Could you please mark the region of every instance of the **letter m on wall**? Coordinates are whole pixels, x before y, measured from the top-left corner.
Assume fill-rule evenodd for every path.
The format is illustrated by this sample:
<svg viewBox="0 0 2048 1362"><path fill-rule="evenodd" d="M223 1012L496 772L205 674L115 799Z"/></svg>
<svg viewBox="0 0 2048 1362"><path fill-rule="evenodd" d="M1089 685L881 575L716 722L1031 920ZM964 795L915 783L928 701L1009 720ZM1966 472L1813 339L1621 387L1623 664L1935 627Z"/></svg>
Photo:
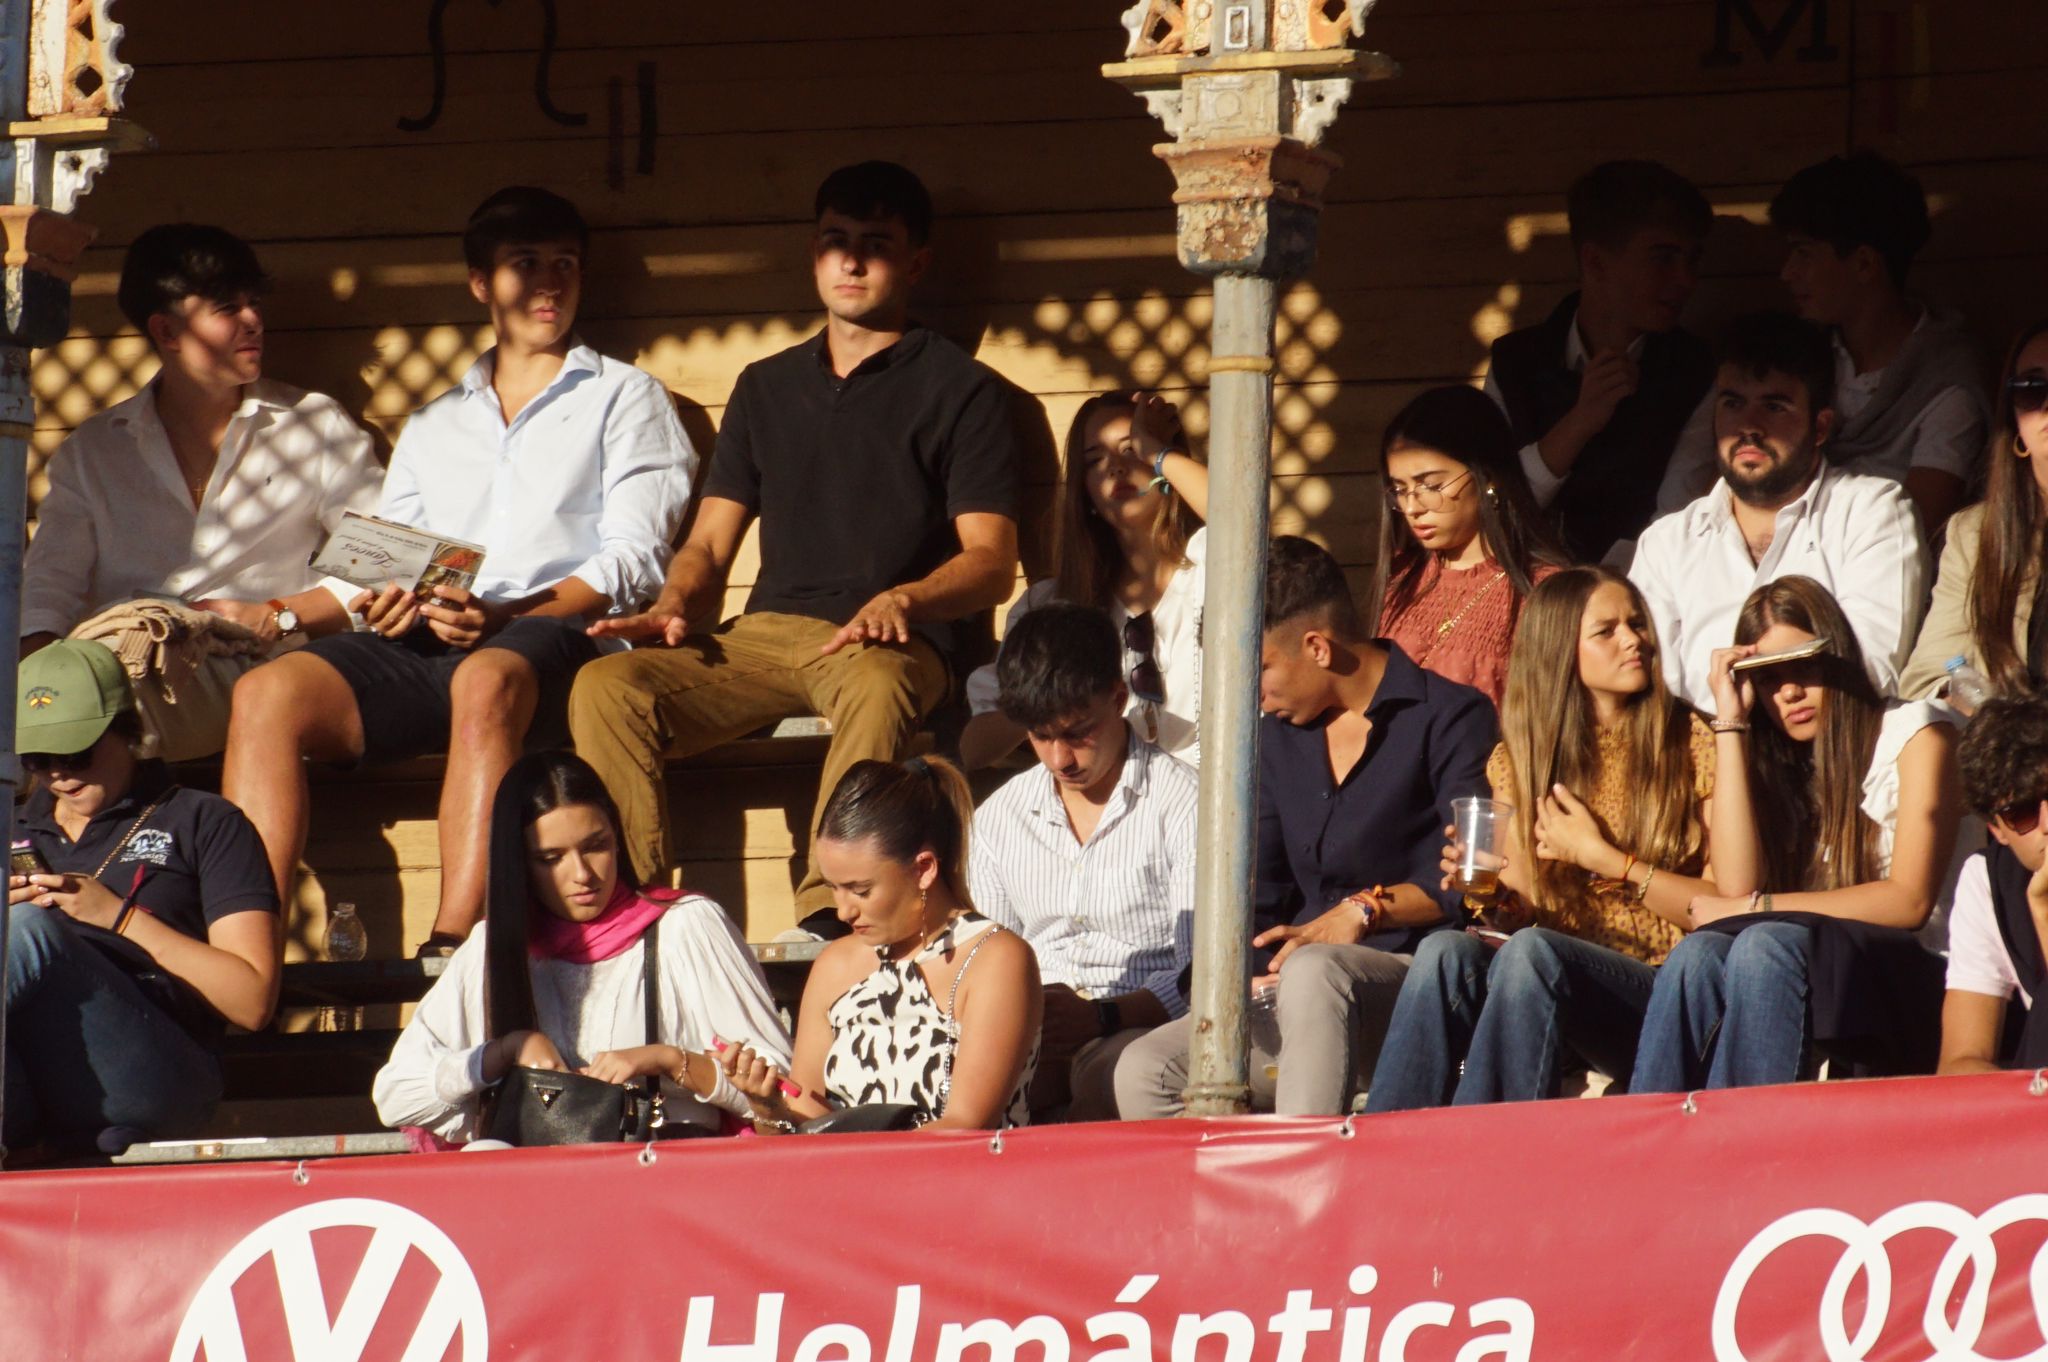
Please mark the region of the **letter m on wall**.
<svg viewBox="0 0 2048 1362"><path fill-rule="evenodd" d="M1807 22L1808 41L1793 54L1801 62L1827 62L1839 57L1841 49L1829 41L1829 0L1716 0L1714 45L1702 58L1703 66L1727 66L1739 63L1743 55L1736 45L1737 21L1766 62L1775 60L1804 17ZM1776 21L1767 23L1758 7L1777 9Z"/></svg>

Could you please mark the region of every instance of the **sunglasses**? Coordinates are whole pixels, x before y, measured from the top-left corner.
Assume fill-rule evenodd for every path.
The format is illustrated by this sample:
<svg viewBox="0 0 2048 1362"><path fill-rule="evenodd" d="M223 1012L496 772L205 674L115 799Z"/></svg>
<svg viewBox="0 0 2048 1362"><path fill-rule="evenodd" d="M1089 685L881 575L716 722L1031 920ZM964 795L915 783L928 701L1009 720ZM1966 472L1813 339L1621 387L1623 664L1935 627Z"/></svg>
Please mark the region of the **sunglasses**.
<svg viewBox="0 0 2048 1362"><path fill-rule="evenodd" d="M1156 639L1155 623L1150 611L1126 619L1123 629L1123 646L1127 652L1137 654L1139 659L1128 673L1129 688L1139 699L1155 704L1164 703L1163 676L1153 656Z"/></svg>
<svg viewBox="0 0 2048 1362"><path fill-rule="evenodd" d="M1993 816L2013 834L2021 836L2031 834L2039 824L2042 798L2035 798L2014 803L1995 810Z"/></svg>
<svg viewBox="0 0 2048 1362"><path fill-rule="evenodd" d="M2048 407L2048 376L2031 374L2010 379L2007 384L2007 392L2015 411L2021 414L2035 414Z"/></svg>
<svg viewBox="0 0 2048 1362"><path fill-rule="evenodd" d="M19 755L23 769L30 774L45 774L54 769L82 770L91 764L97 744L80 751L63 754L39 753L26 753Z"/></svg>

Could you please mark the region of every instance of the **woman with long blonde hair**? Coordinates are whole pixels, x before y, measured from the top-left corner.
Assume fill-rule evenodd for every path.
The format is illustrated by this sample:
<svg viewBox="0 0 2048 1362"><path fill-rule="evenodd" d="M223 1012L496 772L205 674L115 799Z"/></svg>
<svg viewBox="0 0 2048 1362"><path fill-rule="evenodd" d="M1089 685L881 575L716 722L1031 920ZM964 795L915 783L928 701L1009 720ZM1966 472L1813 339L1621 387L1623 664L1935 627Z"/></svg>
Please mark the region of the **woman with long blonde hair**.
<svg viewBox="0 0 2048 1362"><path fill-rule="evenodd" d="M1804 1074L1819 1046L1870 1072L1931 1071L1937 1056L1946 922L1939 910L1954 887L1963 811L1952 712L1938 703L1883 701L1870 679L1855 634L1836 599L1814 579L1792 575L1755 589L1742 607L1730 656L1774 656L1817 647L1817 652L1749 670L1741 686L1717 690L1717 724L1743 743L1759 838L1759 879L1754 892L1736 897L1704 895L1690 907L1696 933L1674 951L1657 983L1636 1060L1639 1092L1791 1082Z"/></svg>
<svg viewBox="0 0 2048 1362"><path fill-rule="evenodd" d="M1551 1097L1573 1059L1626 1085L1657 966L1687 931L1687 908L1695 895L1748 886L1748 802L1739 771L1726 788L1720 738L1669 693L1657 660L1655 631L1640 594L1625 577L1601 567L1576 567L1547 578L1529 595L1509 664L1502 714L1503 740L1487 766L1493 796L1514 808L1500 872L1502 892L1492 903L1467 902L1509 933L1441 931L1425 939L1405 980L1370 1093L1371 1111ZM1733 853L1726 863L1714 857L1725 838ZM1447 878L1459 849L1446 851Z"/></svg>

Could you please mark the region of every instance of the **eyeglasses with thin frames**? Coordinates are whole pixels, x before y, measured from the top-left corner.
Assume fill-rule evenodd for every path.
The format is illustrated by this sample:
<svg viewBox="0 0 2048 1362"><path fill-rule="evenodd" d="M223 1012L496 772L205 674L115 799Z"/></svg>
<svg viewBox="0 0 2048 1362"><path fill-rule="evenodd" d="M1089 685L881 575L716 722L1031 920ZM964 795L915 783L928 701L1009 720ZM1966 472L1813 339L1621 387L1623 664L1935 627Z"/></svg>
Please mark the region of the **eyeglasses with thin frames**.
<svg viewBox="0 0 2048 1362"><path fill-rule="evenodd" d="M1444 481L1435 483L1418 482L1404 486L1390 486L1385 489L1385 499L1396 514L1404 513L1407 502L1412 500L1419 510L1426 512L1439 511L1451 496L1452 489L1473 477L1470 469Z"/></svg>

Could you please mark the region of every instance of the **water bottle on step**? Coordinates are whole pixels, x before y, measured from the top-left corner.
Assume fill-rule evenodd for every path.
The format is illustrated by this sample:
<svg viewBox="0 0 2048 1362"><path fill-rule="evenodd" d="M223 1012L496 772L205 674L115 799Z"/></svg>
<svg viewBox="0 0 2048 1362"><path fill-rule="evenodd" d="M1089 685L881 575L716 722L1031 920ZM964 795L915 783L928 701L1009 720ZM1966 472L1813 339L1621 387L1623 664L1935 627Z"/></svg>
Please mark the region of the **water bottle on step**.
<svg viewBox="0 0 2048 1362"><path fill-rule="evenodd" d="M359 962L367 958L367 932L353 903L343 901L331 905L323 942L323 954L329 962ZM362 1008L330 1006L322 1009L322 1029L333 1031L361 1029L363 1021Z"/></svg>

